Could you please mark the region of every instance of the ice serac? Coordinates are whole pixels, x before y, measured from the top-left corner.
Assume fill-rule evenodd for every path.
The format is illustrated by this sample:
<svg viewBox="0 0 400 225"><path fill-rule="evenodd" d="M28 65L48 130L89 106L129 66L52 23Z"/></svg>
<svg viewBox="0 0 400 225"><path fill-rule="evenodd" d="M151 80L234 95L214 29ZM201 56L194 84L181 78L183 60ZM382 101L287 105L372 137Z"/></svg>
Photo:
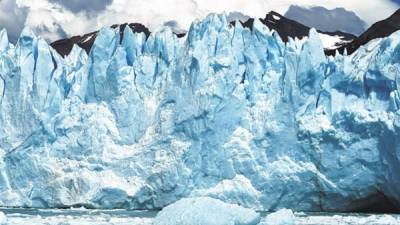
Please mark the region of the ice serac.
<svg viewBox="0 0 400 225"><path fill-rule="evenodd" d="M400 92L400 32L394 33L390 37L374 40L350 56L325 57L320 39L315 30L311 30L309 38L291 40L285 45L278 35L256 20L251 30L240 25L231 26L224 15L211 14L205 20L193 22L186 39L178 39L168 27L155 31L146 39L146 35L133 33L128 26L121 41L119 32L108 27L101 30L89 54L75 45L70 55L63 58L28 29L24 30L16 46L9 44L4 31L0 33L0 206L59 207L81 206L99 208L158 209L187 197L209 197L259 210L277 210L283 208L307 211L354 211L399 209L400 203Z"/></svg>
<svg viewBox="0 0 400 225"><path fill-rule="evenodd" d="M7 35L7 31L3 28L0 32L0 51L6 51L9 45L8 37Z"/></svg>

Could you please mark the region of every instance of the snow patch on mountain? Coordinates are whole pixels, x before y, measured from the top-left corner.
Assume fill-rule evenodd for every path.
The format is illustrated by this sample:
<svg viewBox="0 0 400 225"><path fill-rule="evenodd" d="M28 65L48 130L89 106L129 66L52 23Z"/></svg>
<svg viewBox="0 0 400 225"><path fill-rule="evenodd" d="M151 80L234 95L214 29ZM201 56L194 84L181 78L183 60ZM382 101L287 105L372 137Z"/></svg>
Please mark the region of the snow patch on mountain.
<svg viewBox="0 0 400 225"><path fill-rule="evenodd" d="M351 42L351 40L344 40L344 37L339 35L332 35L321 33L319 33L320 38L322 42L324 49L335 49L338 47L343 45L343 44Z"/></svg>

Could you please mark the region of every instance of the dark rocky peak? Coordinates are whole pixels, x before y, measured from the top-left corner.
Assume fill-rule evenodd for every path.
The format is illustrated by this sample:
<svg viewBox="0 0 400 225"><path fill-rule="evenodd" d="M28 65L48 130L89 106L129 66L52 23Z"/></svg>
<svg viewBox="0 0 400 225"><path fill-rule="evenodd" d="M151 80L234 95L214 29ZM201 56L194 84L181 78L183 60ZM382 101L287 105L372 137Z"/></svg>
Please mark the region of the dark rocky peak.
<svg viewBox="0 0 400 225"><path fill-rule="evenodd" d="M290 36L292 39L296 38L301 39L308 36L309 32L311 28L305 25L293 20L289 19L282 15L276 12L271 11L263 18L258 19L270 29L276 31L284 42L288 41ZM356 38L354 35L340 31L332 32L317 31L320 33L325 34L331 36L338 36L342 37L342 40L346 42L350 41ZM241 22L242 26L252 29L254 21L254 18L251 18L244 22ZM236 22L230 22L234 25Z"/></svg>
<svg viewBox="0 0 400 225"><path fill-rule="evenodd" d="M74 44L78 45L80 47L86 51L88 54L96 38L99 31L95 31L81 36L74 36L70 38L62 39L51 43L51 45L59 54L63 56L68 55L71 51ZM127 23L123 24L119 24L113 25L110 27L115 29L119 28L120 36L122 41L123 36L123 32L125 28L125 27L129 25L133 32L138 33L142 33L143 31L147 37L151 34L150 33L149 29L145 26L139 23Z"/></svg>
<svg viewBox="0 0 400 225"><path fill-rule="evenodd" d="M400 28L400 8L395 13L388 18L384 20L378 22L374 24L362 34L351 42L345 45L333 50L326 51L326 55L335 55L336 50L343 55L345 48L348 54L351 54L357 50L361 46L365 45L370 41L374 39L386 37L399 30Z"/></svg>

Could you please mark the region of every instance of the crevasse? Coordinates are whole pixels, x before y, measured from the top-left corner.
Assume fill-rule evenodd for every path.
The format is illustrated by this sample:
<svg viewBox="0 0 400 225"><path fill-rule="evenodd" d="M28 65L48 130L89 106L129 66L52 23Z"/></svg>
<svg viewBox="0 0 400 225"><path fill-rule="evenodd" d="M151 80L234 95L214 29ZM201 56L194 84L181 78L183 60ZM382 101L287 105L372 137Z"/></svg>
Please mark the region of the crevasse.
<svg viewBox="0 0 400 225"><path fill-rule="evenodd" d="M25 29L16 45L9 44L4 29L0 36L0 205L23 207L60 207L81 206L99 208L159 209L183 197L208 196L259 210L275 210L283 207L306 211L346 211L363 209L382 202L400 206L400 63L400 32L395 33L386 38L375 40L348 56L325 57L317 32L312 29L308 38L283 43L276 32L271 31L256 19L252 30L228 23L225 16L212 14L203 20L193 22L186 39L179 39L167 28L160 29L148 38L143 34L133 33L127 26L121 44L118 31L108 28L101 30L89 55L75 45L69 56L62 58L42 39L35 36L29 29Z"/></svg>

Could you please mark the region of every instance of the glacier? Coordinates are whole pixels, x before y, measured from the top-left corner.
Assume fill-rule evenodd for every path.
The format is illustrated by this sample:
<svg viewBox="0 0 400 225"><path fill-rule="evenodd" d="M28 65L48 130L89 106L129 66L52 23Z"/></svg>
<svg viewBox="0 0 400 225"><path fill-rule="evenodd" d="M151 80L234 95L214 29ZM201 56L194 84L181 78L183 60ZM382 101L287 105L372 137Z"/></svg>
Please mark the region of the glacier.
<svg viewBox="0 0 400 225"><path fill-rule="evenodd" d="M9 43L5 29L0 35L0 205L10 207L56 208L81 207L105 209L160 209L180 199L188 197L210 197L257 210L271 211L287 208L297 211L353 211L369 209L375 205L384 204L400 208L400 31L388 37L374 40L354 53L326 57L317 32L312 29L308 38L283 42L277 33L256 20L251 30L238 23L234 26L228 23L225 15L212 14L202 20L194 21L186 38L177 38L169 28L161 27L147 38L143 33L133 33L127 26L122 41L118 30L102 28L89 54L75 45L70 54L64 58L59 55L41 38L36 36L29 28L25 28L16 44Z"/></svg>

